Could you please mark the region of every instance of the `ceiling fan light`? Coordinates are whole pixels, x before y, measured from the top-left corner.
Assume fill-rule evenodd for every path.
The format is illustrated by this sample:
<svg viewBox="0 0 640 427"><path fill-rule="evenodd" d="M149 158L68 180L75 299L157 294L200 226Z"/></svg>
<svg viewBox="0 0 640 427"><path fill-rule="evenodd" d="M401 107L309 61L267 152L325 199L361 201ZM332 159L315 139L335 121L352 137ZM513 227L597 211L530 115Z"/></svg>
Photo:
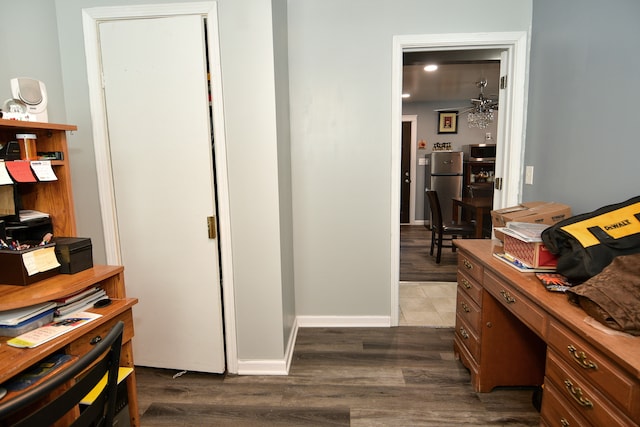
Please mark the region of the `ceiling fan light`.
<svg viewBox="0 0 640 427"><path fill-rule="evenodd" d="M434 64L429 64L424 67L424 70L427 72L432 72L437 70L438 68L438 66Z"/></svg>
<svg viewBox="0 0 640 427"><path fill-rule="evenodd" d="M494 118L494 114L492 110L484 112L470 112L467 117L467 120L469 128L478 128L483 129L488 127L493 122Z"/></svg>

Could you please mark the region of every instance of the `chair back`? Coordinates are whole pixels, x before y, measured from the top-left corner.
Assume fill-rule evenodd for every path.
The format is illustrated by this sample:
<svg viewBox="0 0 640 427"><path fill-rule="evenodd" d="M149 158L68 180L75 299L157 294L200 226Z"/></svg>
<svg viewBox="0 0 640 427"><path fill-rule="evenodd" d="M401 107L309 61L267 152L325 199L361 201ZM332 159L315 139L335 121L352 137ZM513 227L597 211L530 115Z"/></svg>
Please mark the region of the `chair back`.
<svg viewBox="0 0 640 427"><path fill-rule="evenodd" d="M112 426L115 410L118 373L124 323L120 321L111 329L109 333L88 352L77 361L55 375L22 394L0 405L0 426L6 420L13 420L11 426L20 427L38 427L51 425L77 406L80 402L106 375L107 379L106 384L93 402L84 409L70 426L76 427L87 426ZM37 407L42 402L46 402L43 406Z"/></svg>
<svg viewBox="0 0 640 427"><path fill-rule="evenodd" d="M432 223L431 225L432 229L435 228L438 230L442 230L443 226L442 213L438 195L436 191L426 191L429 200L429 204L432 216Z"/></svg>

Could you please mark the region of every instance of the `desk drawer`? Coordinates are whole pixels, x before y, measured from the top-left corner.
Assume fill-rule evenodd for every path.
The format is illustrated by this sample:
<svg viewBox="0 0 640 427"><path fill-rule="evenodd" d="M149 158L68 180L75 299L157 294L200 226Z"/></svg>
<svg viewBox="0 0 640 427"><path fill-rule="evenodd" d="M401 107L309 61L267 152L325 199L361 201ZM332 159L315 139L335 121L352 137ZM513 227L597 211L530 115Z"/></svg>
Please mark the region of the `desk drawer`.
<svg viewBox="0 0 640 427"><path fill-rule="evenodd" d="M463 318L477 336L480 336L480 332L481 310L462 290L458 289L457 293L456 308L456 314Z"/></svg>
<svg viewBox="0 0 640 427"><path fill-rule="evenodd" d="M482 295L482 287L477 280L472 279L472 278L460 270L458 270L457 275L458 285L458 289L461 290L469 296L477 305L481 307L482 305L481 299Z"/></svg>
<svg viewBox="0 0 640 427"><path fill-rule="evenodd" d="M464 251L460 251L458 257L458 270L463 272L472 278L480 282L482 281L484 268L482 264L471 257Z"/></svg>
<svg viewBox="0 0 640 427"><path fill-rule="evenodd" d="M568 401L578 414L594 425L611 427L616 426L625 427L638 425L627 418L618 410L597 390L582 377L574 372L573 369L560 360L553 350L549 350L547 360L547 364L546 373L548 378L557 388L563 400Z"/></svg>
<svg viewBox="0 0 640 427"><path fill-rule="evenodd" d="M541 310L529 300L511 287L494 276L490 273L485 274L484 283L485 289L491 293L497 300L511 311L539 336L544 338L545 328L545 316Z"/></svg>
<svg viewBox="0 0 640 427"><path fill-rule="evenodd" d="M114 318L95 328L70 344L69 345L67 353L77 356L82 356L94 347L91 341L98 336L105 337L114 325L121 320L125 323L122 340L123 344L131 340L133 336L133 326L132 311L128 310Z"/></svg>
<svg viewBox="0 0 640 427"><path fill-rule="evenodd" d="M541 413L542 418L548 426L579 427L588 426L589 424L583 417L579 415L573 407L565 401L561 394L555 387L553 383L547 379L545 379Z"/></svg>
<svg viewBox="0 0 640 427"><path fill-rule="evenodd" d="M553 321L549 324L548 344L554 348L556 353L566 364L571 366L584 378L592 382L601 391L611 399L619 403L633 418L640 419L640 383L616 367L582 339L570 331Z"/></svg>
<svg viewBox="0 0 640 427"><path fill-rule="evenodd" d="M470 326L464 322L460 315L456 315L456 319L455 332L459 339L464 345L467 349L476 362L479 361L480 351L480 341L478 337Z"/></svg>

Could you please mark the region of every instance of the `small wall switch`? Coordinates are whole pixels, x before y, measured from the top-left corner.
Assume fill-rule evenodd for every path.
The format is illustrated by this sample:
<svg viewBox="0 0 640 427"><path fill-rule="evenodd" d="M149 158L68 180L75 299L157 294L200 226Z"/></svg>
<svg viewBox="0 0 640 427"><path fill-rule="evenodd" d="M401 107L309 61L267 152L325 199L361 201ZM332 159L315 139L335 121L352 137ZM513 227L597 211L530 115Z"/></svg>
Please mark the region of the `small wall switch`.
<svg viewBox="0 0 640 427"><path fill-rule="evenodd" d="M427 165L427 159L423 157L419 157L421 158L418 158L418 164L419 166L423 166Z"/></svg>
<svg viewBox="0 0 640 427"><path fill-rule="evenodd" d="M492 134L489 132L488 131L485 135L485 141L490 141L492 138Z"/></svg>
<svg viewBox="0 0 640 427"><path fill-rule="evenodd" d="M525 171L525 184L532 185L533 183L534 166L526 166Z"/></svg>

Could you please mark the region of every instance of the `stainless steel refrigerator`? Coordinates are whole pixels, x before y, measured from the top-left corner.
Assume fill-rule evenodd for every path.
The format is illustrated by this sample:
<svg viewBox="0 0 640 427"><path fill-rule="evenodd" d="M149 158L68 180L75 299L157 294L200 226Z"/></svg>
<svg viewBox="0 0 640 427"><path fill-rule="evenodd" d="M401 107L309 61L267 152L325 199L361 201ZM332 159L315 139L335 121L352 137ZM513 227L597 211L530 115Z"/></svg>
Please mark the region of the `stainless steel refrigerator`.
<svg viewBox="0 0 640 427"><path fill-rule="evenodd" d="M429 161L426 170L425 191L429 190L433 190L437 191L441 207L444 222L450 222L452 219L452 199L458 197L462 197L463 179L463 152L433 152L427 155ZM425 219L427 216L427 211L431 224L431 213L428 200L425 192Z"/></svg>

